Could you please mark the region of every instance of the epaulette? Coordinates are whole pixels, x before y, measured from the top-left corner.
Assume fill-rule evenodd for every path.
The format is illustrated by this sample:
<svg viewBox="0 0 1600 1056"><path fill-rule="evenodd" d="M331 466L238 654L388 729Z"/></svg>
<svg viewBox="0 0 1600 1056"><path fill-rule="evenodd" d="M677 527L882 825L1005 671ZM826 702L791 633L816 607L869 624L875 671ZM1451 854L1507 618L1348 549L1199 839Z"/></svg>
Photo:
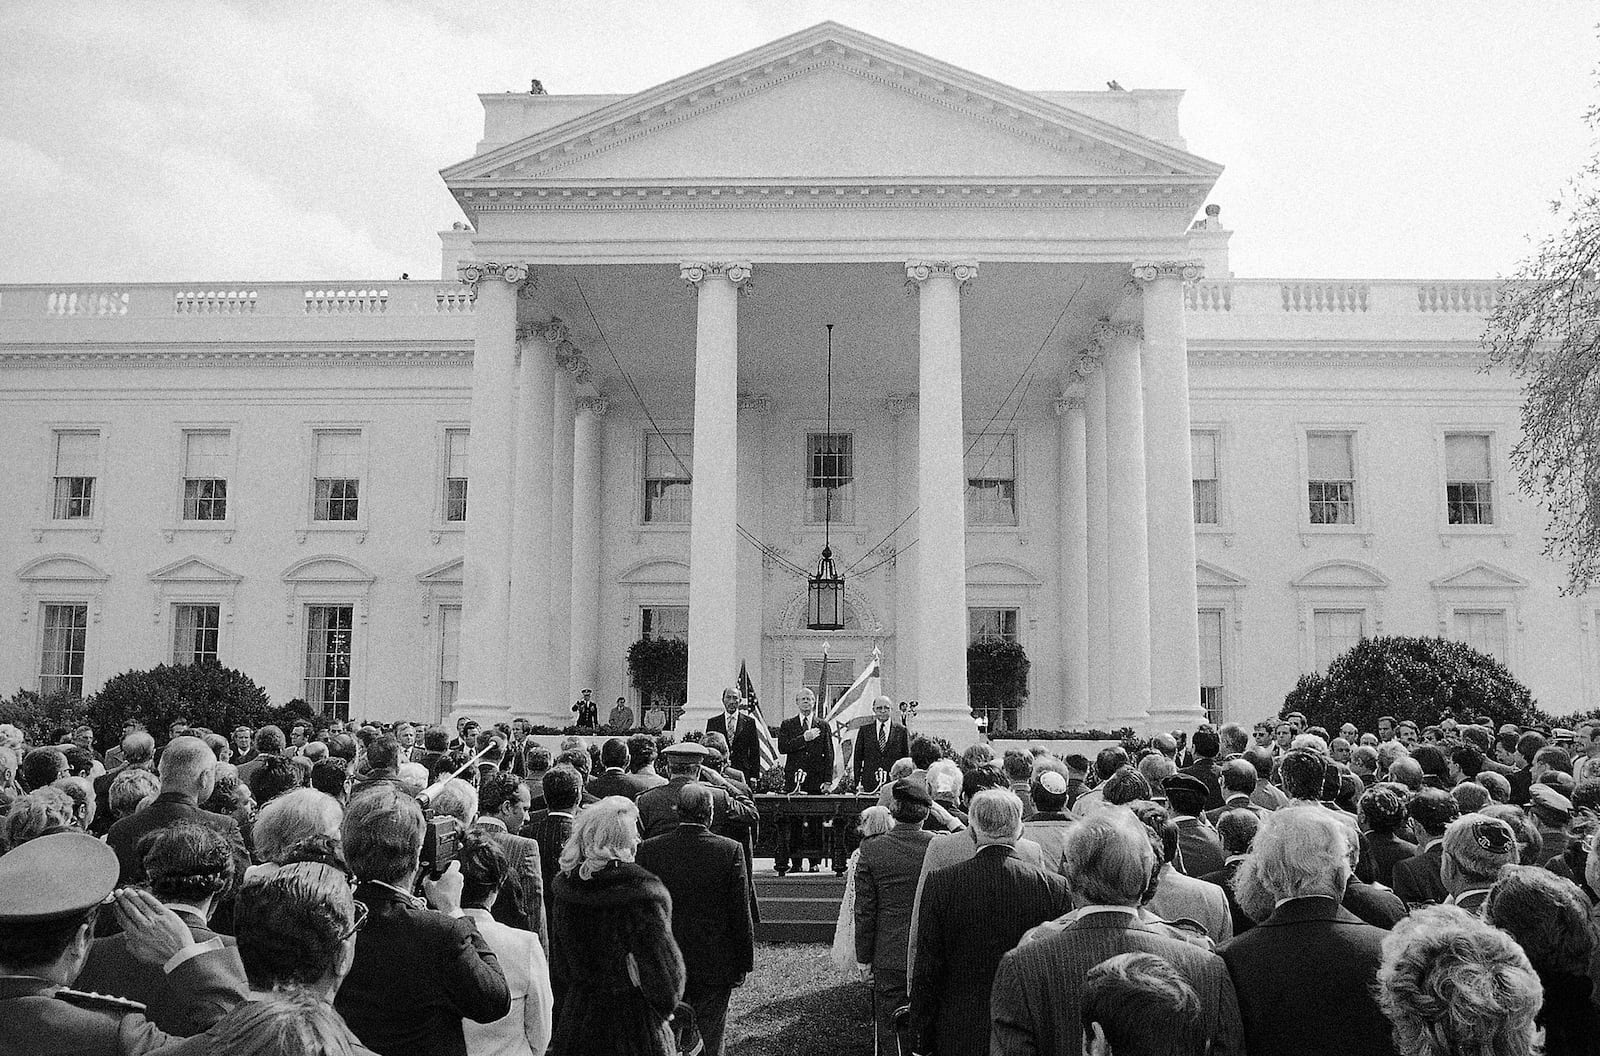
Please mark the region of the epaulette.
<svg viewBox="0 0 1600 1056"><path fill-rule="evenodd" d="M1215 944L1203 924L1191 918L1178 918L1170 920L1157 918L1141 920L1140 925L1146 930L1172 938L1209 950L1214 948Z"/></svg>
<svg viewBox="0 0 1600 1056"><path fill-rule="evenodd" d="M68 988L61 988L52 995L55 999L64 1001L77 1007L123 1014L132 1013L144 1014L147 1008L143 1003L115 996L75 990Z"/></svg>

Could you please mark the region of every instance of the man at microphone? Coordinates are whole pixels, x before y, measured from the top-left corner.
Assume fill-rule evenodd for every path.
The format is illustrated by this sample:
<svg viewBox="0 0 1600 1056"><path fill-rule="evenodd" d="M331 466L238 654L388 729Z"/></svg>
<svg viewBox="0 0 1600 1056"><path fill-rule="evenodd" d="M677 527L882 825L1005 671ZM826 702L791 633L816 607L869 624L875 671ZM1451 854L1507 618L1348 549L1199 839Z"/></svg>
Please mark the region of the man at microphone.
<svg viewBox="0 0 1600 1056"><path fill-rule="evenodd" d="M816 711L816 701L812 690L802 688L795 695L796 714L780 723L777 744L778 751L785 756L785 792L807 794L818 794L827 791L832 785L834 759L833 739L828 724ZM799 818L789 820L788 845L792 850L802 846L807 820ZM799 872L799 858L794 858L793 869ZM814 872L818 863L813 859L810 866Z"/></svg>

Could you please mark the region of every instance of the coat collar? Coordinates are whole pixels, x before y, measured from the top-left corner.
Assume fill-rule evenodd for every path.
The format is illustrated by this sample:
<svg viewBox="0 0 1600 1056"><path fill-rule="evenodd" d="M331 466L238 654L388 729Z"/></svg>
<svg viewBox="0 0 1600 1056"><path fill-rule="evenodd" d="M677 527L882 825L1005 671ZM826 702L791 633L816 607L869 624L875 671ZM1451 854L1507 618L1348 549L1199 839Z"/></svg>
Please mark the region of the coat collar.
<svg viewBox="0 0 1600 1056"><path fill-rule="evenodd" d="M1289 900L1276 907L1270 917L1259 926L1278 926L1320 921L1332 921L1342 923L1363 923L1360 919L1343 908L1338 901L1330 897L1304 897Z"/></svg>
<svg viewBox="0 0 1600 1056"><path fill-rule="evenodd" d="M16 998L53 995L62 986L47 979L32 976L21 975L17 976L0 976L0 1001Z"/></svg>

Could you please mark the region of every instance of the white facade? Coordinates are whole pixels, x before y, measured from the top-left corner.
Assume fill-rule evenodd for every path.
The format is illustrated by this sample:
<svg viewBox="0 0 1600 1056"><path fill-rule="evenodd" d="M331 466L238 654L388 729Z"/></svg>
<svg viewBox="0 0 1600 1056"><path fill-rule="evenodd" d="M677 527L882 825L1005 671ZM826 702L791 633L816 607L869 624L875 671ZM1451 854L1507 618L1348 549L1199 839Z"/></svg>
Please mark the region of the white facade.
<svg viewBox="0 0 1600 1056"><path fill-rule="evenodd" d="M1192 725L1204 685L1215 714L1249 720L1274 710L1295 679L1362 633L1447 634L1497 652L1552 711L1600 704L1594 603L1558 597L1561 570L1539 556L1542 523L1509 478L1519 396L1507 377L1478 373L1477 341L1493 284L1233 279L1219 221L1192 222L1221 168L1183 151L1175 92L1024 93L829 23L632 97L489 95L479 154L443 173L473 226L444 234L444 281L0 288L0 486L12 500L0 525L12 618L0 685L34 687L79 663L86 693L114 674L203 648L252 675L277 699L347 696L352 716L433 718L456 706L564 723L579 688L637 703L624 659L647 619L690 640L689 714L708 711L744 661L774 723L828 645L839 678L881 649L888 693L922 702L922 726L970 741L964 685L968 612L1022 641L1033 664L1025 726ZM804 630L804 569L815 567L824 536L805 480L824 463L842 476L830 542L847 579L854 626L826 634ZM835 323L833 439L824 439L824 323Z"/></svg>

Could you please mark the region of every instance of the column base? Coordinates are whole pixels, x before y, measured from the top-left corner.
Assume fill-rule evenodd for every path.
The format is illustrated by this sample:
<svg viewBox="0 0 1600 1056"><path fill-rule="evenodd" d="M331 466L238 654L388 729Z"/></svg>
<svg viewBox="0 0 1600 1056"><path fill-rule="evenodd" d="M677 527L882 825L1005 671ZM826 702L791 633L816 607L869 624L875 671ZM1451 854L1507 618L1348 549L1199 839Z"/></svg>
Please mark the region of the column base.
<svg viewBox="0 0 1600 1056"><path fill-rule="evenodd" d="M910 723L909 734L914 737L918 735L941 737L958 753L983 740L976 723L969 712L937 712L921 712Z"/></svg>
<svg viewBox="0 0 1600 1056"><path fill-rule="evenodd" d="M485 699L473 699L471 700L458 700L443 720L443 725L454 734L459 720L464 717L476 720L483 726L489 726L501 722L509 723L513 716L508 704Z"/></svg>

